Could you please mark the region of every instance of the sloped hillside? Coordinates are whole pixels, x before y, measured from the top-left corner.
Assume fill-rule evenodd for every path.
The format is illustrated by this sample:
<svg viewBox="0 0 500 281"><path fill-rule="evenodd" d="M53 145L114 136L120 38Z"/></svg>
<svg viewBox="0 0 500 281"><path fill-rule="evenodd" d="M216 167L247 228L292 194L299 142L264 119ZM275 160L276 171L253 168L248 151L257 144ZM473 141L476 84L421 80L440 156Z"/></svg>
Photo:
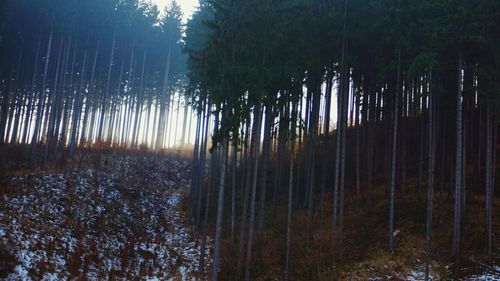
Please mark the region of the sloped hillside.
<svg viewBox="0 0 500 281"><path fill-rule="evenodd" d="M116 155L108 157L93 156L93 164L87 168L72 169L67 171L37 172L30 174L8 177L0 201L0 278L19 280L62 280L83 277L90 280L102 280L115 278L161 280L169 279L180 280L191 279L198 263L198 250L195 239L187 228L182 207L184 192L189 182L189 164L185 161L147 156Z"/></svg>

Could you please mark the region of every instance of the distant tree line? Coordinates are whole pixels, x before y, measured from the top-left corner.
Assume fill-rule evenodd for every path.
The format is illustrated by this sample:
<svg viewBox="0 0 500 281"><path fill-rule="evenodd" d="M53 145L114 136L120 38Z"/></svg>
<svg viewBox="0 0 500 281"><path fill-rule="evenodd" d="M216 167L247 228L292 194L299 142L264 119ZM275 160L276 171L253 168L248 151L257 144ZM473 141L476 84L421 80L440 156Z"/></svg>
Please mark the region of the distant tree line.
<svg viewBox="0 0 500 281"><path fill-rule="evenodd" d="M430 261L435 201L442 210L444 192L455 201L452 252L453 260L458 264L461 251L463 216L468 194L477 192L485 195L485 241L487 255L492 256L492 202L494 195L500 85L500 2L495 0L421 0L417 1L303 0L201 0L199 8L187 24L185 39L189 82L188 92L197 111L197 121L190 195L194 221L202 236L200 270L203 271L207 229L211 211L216 217L213 261L211 280L219 279L222 239L233 241L237 256L234 260L234 277L251 280L255 254L259 254L266 231L265 213L276 217L277 202L287 202L286 241L282 268L284 281L292 278L291 247L304 246L307 250L315 242L311 234L315 216L332 222L334 239L342 241L344 227L351 222L344 221L346 195L366 194L382 183L387 187L387 249L391 251L396 247L394 238L398 221L395 212L397 193L403 198L410 177L417 179L417 188L427 187L427 216L426 255ZM302 226L304 237L300 245L291 245L291 228L296 210L307 211L307 224ZM341 258L342 246L332 249ZM434 198L439 190L439 202ZM210 138L213 145L207 148Z"/></svg>
<svg viewBox="0 0 500 281"><path fill-rule="evenodd" d="M182 11L176 2L172 1L161 15L156 5L149 1L129 0L90 0L86 1L48 0L37 1L23 0L5 0L0 6L0 142L31 144L31 164L53 160L64 151L71 155L77 146L109 145L133 148L143 144L158 151L166 147L170 138L167 134L177 134L177 131L168 130L170 120L182 120L184 124L174 125L184 129L182 135L176 135L174 141L182 138L181 143L187 142L187 129L191 108L184 96L186 56L182 52Z"/></svg>

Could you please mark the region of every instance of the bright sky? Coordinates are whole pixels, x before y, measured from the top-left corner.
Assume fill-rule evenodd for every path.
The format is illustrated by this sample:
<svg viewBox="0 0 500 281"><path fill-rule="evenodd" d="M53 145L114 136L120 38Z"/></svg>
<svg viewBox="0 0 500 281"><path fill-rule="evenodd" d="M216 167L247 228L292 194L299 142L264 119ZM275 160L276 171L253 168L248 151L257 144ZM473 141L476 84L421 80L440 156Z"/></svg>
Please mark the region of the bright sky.
<svg viewBox="0 0 500 281"><path fill-rule="evenodd" d="M198 0L177 0L178 3L181 7L183 11L184 15L184 21L186 21L191 15L194 11L198 4ZM161 12L162 10L163 12L164 7L173 0L152 0L153 2L157 4Z"/></svg>

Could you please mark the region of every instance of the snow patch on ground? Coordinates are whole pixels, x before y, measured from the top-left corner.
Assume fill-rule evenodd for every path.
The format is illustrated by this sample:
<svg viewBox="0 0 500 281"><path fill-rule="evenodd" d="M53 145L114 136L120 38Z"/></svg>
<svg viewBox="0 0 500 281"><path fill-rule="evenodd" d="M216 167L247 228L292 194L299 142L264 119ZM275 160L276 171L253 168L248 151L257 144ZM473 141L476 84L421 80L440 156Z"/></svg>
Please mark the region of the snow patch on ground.
<svg viewBox="0 0 500 281"><path fill-rule="evenodd" d="M12 272L8 273L8 280L65 280L84 277L89 280L128 279L139 276L144 280L190 280L196 270L199 257L198 243L186 226L185 219L180 207L189 178L188 163L171 159L155 159L151 157L125 156L108 159L95 169L83 169L62 173L19 176L10 178L8 187L10 191L0 198L0 246L16 259ZM210 257L205 261L210 264Z"/></svg>

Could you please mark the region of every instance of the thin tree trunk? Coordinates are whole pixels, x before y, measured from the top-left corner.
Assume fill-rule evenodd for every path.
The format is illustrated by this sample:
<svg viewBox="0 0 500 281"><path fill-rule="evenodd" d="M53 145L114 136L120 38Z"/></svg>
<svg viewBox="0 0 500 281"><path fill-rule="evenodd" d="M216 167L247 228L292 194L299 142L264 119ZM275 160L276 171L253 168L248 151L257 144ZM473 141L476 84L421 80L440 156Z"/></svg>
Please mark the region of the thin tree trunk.
<svg viewBox="0 0 500 281"><path fill-rule="evenodd" d="M40 127L42 115L42 105L45 94L45 89L47 77L49 62L50 64L50 59L52 44L53 33L51 30L49 37L47 50L43 77L41 91L38 99L37 114L36 118L34 131L31 142L31 150L29 164L32 168L36 157L36 147L38 136L38 132Z"/></svg>
<svg viewBox="0 0 500 281"><path fill-rule="evenodd" d="M116 93L110 97L111 102L110 109L110 116L108 126L107 137L106 141L107 145L111 145L115 142L120 142L115 140L118 138L119 141L119 135L115 131L117 128L120 121L119 117L122 112L120 108L117 112L117 108L120 103L120 96L122 92L123 75L124 71L125 61L123 58L122 60Z"/></svg>
<svg viewBox="0 0 500 281"><path fill-rule="evenodd" d="M160 119L158 125L158 131L157 138L155 144L155 151L158 152L162 149L162 147L165 137L165 131L164 127L166 126L167 120L166 120L168 112L166 114L165 111L167 106L167 100L170 98L168 86L170 67L171 47L169 46L167 54L163 84L162 89L162 95L160 109Z"/></svg>
<svg viewBox="0 0 500 281"><path fill-rule="evenodd" d="M106 85L102 100L101 114L99 124L97 138L98 143L102 143L103 139L102 140L104 126L104 122L107 105L107 101L109 94L110 81L111 77L112 69L114 58L115 47L116 41L116 31L113 36L110 58L108 66L108 70L107 79Z"/></svg>
<svg viewBox="0 0 500 281"><path fill-rule="evenodd" d="M195 141L193 151L193 155L191 175L190 189L189 191L191 202L191 209L195 209L195 197L196 177L196 173L197 169L200 143L201 133L202 113L198 111L198 121L196 126L195 137Z"/></svg>
<svg viewBox="0 0 500 281"><path fill-rule="evenodd" d="M11 93L13 90L13 86L14 82L12 77L12 73L15 72L13 65L8 75L9 85L5 91L3 96L0 100L2 101L0 109L0 145L4 144L6 138L8 138L10 129L7 121L12 119L13 109L11 104Z"/></svg>
<svg viewBox="0 0 500 281"><path fill-rule="evenodd" d="M292 122L290 122L291 129L289 133L291 142L290 147L290 157L289 172L288 195L287 217L286 236L285 263L284 274L284 280L287 281L290 279L291 239L292 211L293 213L293 183L294 159L295 141L295 137L296 111L297 113L296 105L292 105L293 109L293 113Z"/></svg>
<svg viewBox="0 0 500 281"><path fill-rule="evenodd" d="M204 134L203 139L202 137L203 142L201 150L200 163L198 167L197 178L197 185L196 189L197 195L196 197L198 202L197 206L197 210L196 221L197 229L200 230L201 228L201 217L202 199L203 191L202 193L203 181L203 177L205 173L205 166L206 154L208 138L208 133L210 114L210 104L208 104L205 115L205 122L203 134Z"/></svg>
<svg viewBox="0 0 500 281"><path fill-rule="evenodd" d="M32 115L33 111L32 108L34 103L34 99L36 95L35 91L38 66L40 48L41 46L41 38L39 38L38 41L37 45L34 65L33 70L31 88L30 92L30 96L28 97L28 101L26 114L24 122L23 131L21 138L22 138L22 143L27 143L29 135L28 137L29 120L31 120Z"/></svg>
<svg viewBox="0 0 500 281"><path fill-rule="evenodd" d="M69 97L69 91L66 87L66 75L68 64L70 59L72 36L70 36L65 51L61 73L60 97L59 101L55 127L54 132L54 138L51 158L54 159L57 153L58 148L58 144L60 140L65 141L65 137L67 117L67 111L68 113L67 105ZM63 147L63 143L61 141L61 147ZM73 60L73 66L74 64L74 58ZM70 69L73 70L73 68Z"/></svg>
<svg viewBox="0 0 500 281"><path fill-rule="evenodd" d="M358 196L360 194L361 186L361 182L360 175L361 177L360 164L361 166L360 159L360 137L361 133L360 120L360 108L361 104L360 100L361 96L360 97L359 89L356 95L356 101L355 122L356 144L356 192Z"/></svg>
<svg viewBox="0 0 500 281"><path fill-rule="evenodd" d="M187 119L188 115L188 105L187 97L185 97L184 100L184 104L183 123L181 139L181 141L180 145L182 149L185 145ZM180 98L179 99L180 101Z"/></svg>
<svg viewBox="0 0 500 281"><path fill-rule="evenodd" d="M137 139L139 135L139 130L141 121L142 113L142 109L144 98L144 76L146 64L147 53L147 49L144 50L143 58L141 74L140 79L139 91L137 99L136 116L133 127L134 128L132 138L132 146L133 148L137 148L138 143Z"/></svg>
<svg viewBox="0 0 500 281"><path fill-rule="evenodd" d="M213 147L211 154L211 160L210 158L211 163L210 167L209 180L207 185L207 189L205 195L205 206L202 230L201 237L202 235L202 240L200 248L200 255L199 272L204 273L204 265L206 249L207 233L208 219L210 208L209 210L211 195L211 190L215 185L217 181L215 173L217 169L217 155L219 151L218 147ZM217 111L214 120L214 132L218 131L219 121L219 115Z"/></svg>
<svg viewBox="0 0 500 281"><path fill-rule="evenodd" d="M494 177L492 177L493 173L493 169L492 169L494 157L493 154L495 153L492 150L494 142L492 142L492 128L493 120L491 112L491 106L489 102L486 105L487 109L486 118L486 170L485 172L486 176L485 180L486 192L485 200L486 202L486 206L487 236L487 255L491 261L492 255L492 217L493 195L494 197L493 188L493 184Z"/></svg>
<svg viewBox="0 0 500 281"><path fill-rule="evenodd" d="M232 163L232 170L231 197L231 236L230 241L233 242L235 241L235 236L236 214L236 183L237 165L238 143L238 129L235 129L233 134L235 139L233 140Z"/></svg>
<svg viewBox="0 0 500 281"><path fill-rule="evenodd" d="M435 107L434 103L434 99L431 92L429 92L428 120L428 183L427 206L426 238L426 256L425 279L426 281L429 280L429 274L431 255L431 248L430 244L432 236L432 226L434 185L434 167L435 163L434 159L435 141L435 120L433 112Z"/></svg>
<svg viewBox="0 0 500 281"><path fill-rule="evenodd" d="M259 210L257 227L258 239L260 244L263 240L264 218L265 205L268 174L268 164L270 156L271 140L271 131L273 120L274 119L272 105L267 105L265 110L264 133L263 146L262 161L260 181Z"/></svg>
<svg viewBox="0 0 500 281"><path fill-rule="evenodd" d="M65 108L63 119L61 142L60 143L60 150L63 150L67 140L68 135L67 133L69 125L68 125L70 120L71 114L73 104L72 99L75 89L73 88L74 86L73 76L76 63L77 48L75 48L73 52L71 66L69 76L70 81L66 91Z"/></svg>
<svg viewBox="0 0 500 281"><path fill-rule="evenodd" d="M398 47L397 54L398 58L397 75L397 79L395 92L394 99L394 113L393 117L394 121L394 125L392 135L392 142L391 165L390 187L389 196L389 238L388 247L389 251L394 251L394 211L396 180L396 158L398 138L398 131L399 109L399 97L401 89L401 46L398 42Z"/></svg>
<svg viewBox="0 0 500 281"><path fill-rule="evenodd" d="M17 107L15 116L14 117L14 125L10 141L12 143L17 143L19 139L19 131L20 127L19 125L23 112L24 106L23 108L25 96L21 90L18 100L16 104Z"/></svg>
<svg viewBox="0 0 500 281"><path fill-rule="evenodd" d="M250 207L249 226L246 256L246 263L245 280L250 281L251 278L250 273L250 269L252 257L252 252L253 238L255 214L256 196L257 190L257 179L259 163L260 142L260 138L262 118L262 113L261 106L259 103L254 110L254 121L257 131L255 137L251 141L255 143L254 148L254 160L251 183L252 187L251 188Z"/></svg>
<svg viewBox="0 0 500 281"><path fill-rule="evenodd" d="M69 156L72 157L76 146L78 145L77 142L78 125L80 120L81 110L83 99L81 97L84 86L84 80L86 72L87 56L87 50L85 50L82 66L80 73L80 82L76 97L74 102L73 121L69 149Z"/></svg>
<svg viewBox="0 0 500 281"><path fill-rule="evenodd" d="M61 40L58 53L56 72L54 86L53 90L54 94L53 93L54 98L52 102L53 105L51 110L49 126L47 134L47 141L45 145L44 156L44 163L48 161L49 151L53 146L52 144L54 137L54 129L56 116L56 112L58 111L59 100L61 95L60 96L60 91L58 91L59 72L61 61L62 50L64 42L63 38Z"/></svg>
<svg viewBox="0 0 500 281"><path fill-rule="evenodd" d="M323 223L324 196L327 177L329 166L328 164L329 162L328 154L329 150L329 139L330 117L331 106L332 82L332 75L328 72L327 76L325 96L325 108L324 127L323 146L322 153L323 151L322 160L323 158L322 165L322 171L320 187L320 211L321 223Z"/></svg>
<svg viewBox="0 0 500 281"><path fill-rule="evenodd" d="M95 73L98 55L99 55L99 51L100 41L97 42L96 51L94 57L91 73L89 84L89 90L88 95L86 99L85 113L84 114L82 125L82 131L80 140L80 144L84 143L86 139L86 133L88 118L88 114L90 110L90 104L91 96L95 95L95 82L94 84ZM91 140L87 138L87 141L91 142Z"/></svg>
<svg viewBox="0 0 500 281"><path fill-rule="evenodd" d="M314 199L315 173L316 153L318 130L318 123L320 106L321 92L321 84L319 79L314 85L314 93L312 99L313 99L312 110L310 119L309 130L309 160L307 176L308 183L307 184L309 190L308 193L309 194L308 201L308 213L306 231L306 249L309 249L311 237L313 217L314 217Z"/></svg>
<svg viewBox="0 0 500 281"><path fill-rule="evenodd" d="M462 50L460 49L457 72L458 76L457 83L456 110L456 146L455 179L455 201L454 214L453 237L452 253L457 267L458 267L460 251L460 241L461 219L461 206L462 202L461 198L462 196L461 192L462 190L461 186L462 182L462 89L463 91L462 84L463 80L462 73Z"/></svg>
<svg viewBox="0 0 500 281"><path fill-rule="evenodd" d="M217 209L216 228L214 248L214 254L212 270L211 281L218 281L218 276L220 264L221 247L222 225L223 214L224 202L224 193L225 183L226 169L228 150L228 140L226 136L223 139L222 152L221 150L222 155L221 164L219 171L219 179L218 200Z"/></svg>
<svg viewBox="0 0 500 281"><path fill-rule="evenodd" d="M256 108L254 111L254 116L253 120L251 141L249 150L249 154L247 158L244 187L243 199L240 228L240 235L238 253L237 267L237 271L238 275L241 275L243 267L243 263L246 256L245 253L245 247L246 231L248 215L248 210L250 202L250 193L252 181L252 168L258 161L258 155L255 155L255 146L257 146L259 142L257 139L259 126L257 122L258 117ZM247 123L247 129L249 126Z"/></svg>
<svg viewBox="0 0 500 281"><path fill-rule="evenodd" d="M344 208L339 206L344 203L343 202L339 204L339 201L344 199L339 200L339 196L342 198L343 190L342 174L343 170L343 155L345 155L343 151L344 129L344 123L346 123L345 116L347 112L344 112L344 104L346 104L345 99L348 99L348 92L348 88L349 80L345 78L347 75L346 58L345 60L347 46L346 45L347 9L348 1L344 0L344 14L342 34L342 46L340 63L341 65L341 71L339 83L338 102L337 134L336 153L336 160L334 189L333 216L333 227L336 228L337 221L337 217L339 210Z"/></svg>

